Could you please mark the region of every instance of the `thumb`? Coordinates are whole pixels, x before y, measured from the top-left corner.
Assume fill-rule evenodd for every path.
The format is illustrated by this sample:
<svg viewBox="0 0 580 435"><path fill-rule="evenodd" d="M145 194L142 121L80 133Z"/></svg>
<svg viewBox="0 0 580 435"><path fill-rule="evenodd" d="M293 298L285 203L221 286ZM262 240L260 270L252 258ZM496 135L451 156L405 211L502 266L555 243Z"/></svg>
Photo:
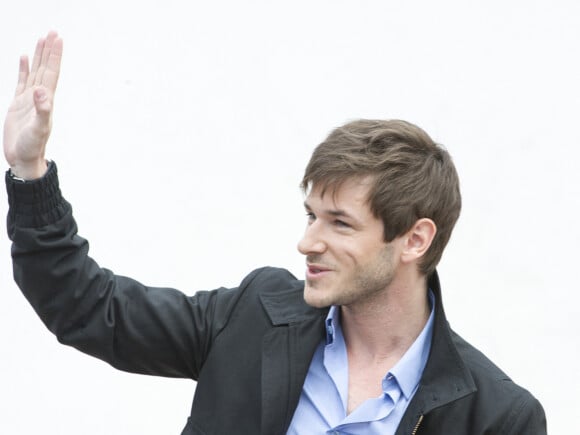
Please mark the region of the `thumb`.
<svg viewBox="0 0 580 435"><path fill-rule="evenodd" d="M51 107L51 103L48 97L46 90L42 88L38 88L34 90L34 102L37 114L41 117L47 119L50 117Z"/></svg>

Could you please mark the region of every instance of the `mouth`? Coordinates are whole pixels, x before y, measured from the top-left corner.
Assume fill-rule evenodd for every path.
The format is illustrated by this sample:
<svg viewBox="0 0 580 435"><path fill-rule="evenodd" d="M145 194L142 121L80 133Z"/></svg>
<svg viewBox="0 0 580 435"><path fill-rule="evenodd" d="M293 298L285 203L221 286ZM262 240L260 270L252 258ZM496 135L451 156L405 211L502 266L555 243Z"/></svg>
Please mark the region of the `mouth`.
<svg viewBox="0 0 580 435"><path fill-rule="evenodd" d="M321 277L331 272L331 269L322 265L316 264L307 264L306 277L309 279L313 279Z"/></svg>

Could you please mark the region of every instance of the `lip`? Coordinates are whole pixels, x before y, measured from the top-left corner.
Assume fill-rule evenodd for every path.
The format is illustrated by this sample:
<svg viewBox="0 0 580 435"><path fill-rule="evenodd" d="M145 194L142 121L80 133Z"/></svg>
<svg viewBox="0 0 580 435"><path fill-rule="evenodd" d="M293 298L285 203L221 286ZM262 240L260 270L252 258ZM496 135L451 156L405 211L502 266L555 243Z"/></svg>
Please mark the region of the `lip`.
<svg viewBox="0 0 580 435"><path fill-rule="evenodd" d="M323 265L319 264L311 263L307 263L306 274L307 279L317 279L322 277L326 275L331 272L331 269Z"/></svg>

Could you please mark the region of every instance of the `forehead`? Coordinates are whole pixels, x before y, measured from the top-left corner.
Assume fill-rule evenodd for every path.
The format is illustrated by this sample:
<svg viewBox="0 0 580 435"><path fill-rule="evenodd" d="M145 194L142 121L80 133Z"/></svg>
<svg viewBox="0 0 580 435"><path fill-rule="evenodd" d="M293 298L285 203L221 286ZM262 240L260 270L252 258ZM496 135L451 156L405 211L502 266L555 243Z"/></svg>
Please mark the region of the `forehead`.
<svg viewBox="0 0 580 435"><path fill-rule="evenodd" d="M359 178L349 178L338 183L317 183L312 186L307 195L306 204L310 206L317 204L324 204L327 208L330 204L335 208L358 208L369 209L368 200L372 181L370 177L363 177Z"/></svg>

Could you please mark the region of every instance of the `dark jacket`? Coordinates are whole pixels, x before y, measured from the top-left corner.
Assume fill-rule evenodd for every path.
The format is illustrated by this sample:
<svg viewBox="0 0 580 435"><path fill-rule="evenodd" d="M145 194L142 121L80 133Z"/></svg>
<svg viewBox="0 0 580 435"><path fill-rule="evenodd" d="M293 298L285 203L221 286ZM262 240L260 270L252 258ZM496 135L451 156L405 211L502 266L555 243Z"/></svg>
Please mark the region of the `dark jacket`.
<svg viewBox="0 0 580 435"><path fill-rule="evenodd" d="M191 414L182 434L284 434L290 424L314 350L324 335L324 321L327 311L310 307L302 300L303 284L284 269L267 268L256 270L246 277L238 288L199 292L190 297L174 289L148 287L99 267L88 255L88 242L78 236L70 205L61 197L55 164L51 164L47 176L35 182L23 183L6 176L9 201L8 232L11 239L15 280L45 324L62 342L101 359L122 370L153 375L190 378L198 381ZM489 360L450 329L444 314L438 277L435 273L428 283L435 293L436 305L431 352L418 389L399 426L396 434L546 434L544 411L538 401L528 392L515 384Z"/></svg>

